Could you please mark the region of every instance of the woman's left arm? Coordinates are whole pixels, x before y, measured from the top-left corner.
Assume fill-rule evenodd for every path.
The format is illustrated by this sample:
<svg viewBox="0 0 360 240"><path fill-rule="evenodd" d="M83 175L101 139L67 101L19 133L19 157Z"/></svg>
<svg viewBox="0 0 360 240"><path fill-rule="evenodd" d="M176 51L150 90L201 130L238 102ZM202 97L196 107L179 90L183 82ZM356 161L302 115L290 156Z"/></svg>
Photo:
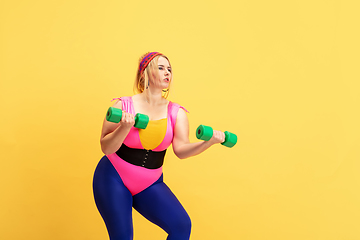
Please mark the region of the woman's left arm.
<svg viewBox="0 0 360 240"><path fill-rule="evenodd" d="M214 144L224 142L225 138L225 134L223 132L214 130L212 138L208 141L204 141L192 143L190 143L189 138L189 124L187 116L184 110L180 108L178 113L174 131L174 136L172 144L175 155L181 159L187 158L193 156L200 154Z"/></svg>

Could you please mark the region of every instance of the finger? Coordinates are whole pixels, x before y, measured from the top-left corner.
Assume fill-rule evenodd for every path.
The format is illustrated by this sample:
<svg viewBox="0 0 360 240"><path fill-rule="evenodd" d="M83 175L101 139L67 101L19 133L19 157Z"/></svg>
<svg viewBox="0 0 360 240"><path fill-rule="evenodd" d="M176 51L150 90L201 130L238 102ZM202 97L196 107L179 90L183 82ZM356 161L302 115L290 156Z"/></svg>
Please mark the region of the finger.
<svg viewBox="0 0 360 240"><path fill-rule="evenodd" d="M132 114L128 113L127 114L127 122L130 123L132 122L134 118Z"/></svg>
<svg viewBox="0 0 360 240"><path fill-rule="evenodd" d="M125 121L127 112L123 110L122 112L122 116L121 120L124 121Z"/></svg>
<svg viewBox="0 0 360 240"><path fill-rule="evenodd" d="M219 139L218 138L217 135L218 135L216 130L213 130L213 134L212 138L215 140Z"/></svg>
<svg viewBox="0 0 360 240"><path fill-rule="evenodd" d="M225 140L225 133L224 132L220 132L221 134L221 138L222 144Z"/></svg>
<svg viewBox="0 0 360 240"><path fill-rule="evenodd" d="M134 115L130 114L129 115L128 117L130 118L128 118L129 122L130 123L134 124L135 122L134 117L135 119Z"/></svg>
<svg viewBox="0 0 360 240"><path fill-rule="evenodd" d="M124 119L122 120L126 123L129 123L131 121L131 117L129 113L125 113L124 115Z"/></svg>
<svg viewBox="0 0 360 240"><path fill-rule="evenodd" d="M225 134L221 131L214 131L214 135L217 140L221 142L221 143L225 141Z"/></svg>
<svg viewBox="0 0 360 240"><path fill-rule="evenodd" d="M124 112L124 115L123 122L128 123L134 123L134 118L133 114L126 112Z"/></svg>

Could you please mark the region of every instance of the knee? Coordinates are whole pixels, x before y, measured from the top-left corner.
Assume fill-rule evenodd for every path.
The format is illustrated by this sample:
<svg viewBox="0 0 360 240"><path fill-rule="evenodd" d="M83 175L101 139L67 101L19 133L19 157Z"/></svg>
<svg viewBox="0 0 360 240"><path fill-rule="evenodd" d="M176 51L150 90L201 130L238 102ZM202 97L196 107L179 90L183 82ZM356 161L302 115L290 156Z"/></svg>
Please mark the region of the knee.
<svg viewBox="0 0 360 240"><path fill-rule="evenodd" d="M187 217L182 218L180 222L179 220L179 229L181 229L185 232L189 232L189 235L191 230L192 225L191 220L189 216L185 216Z"/></svg>
<svg viewBox="0 0 360 240"><path fill-rule="evenodd" d="M181 218L178 218L176 222L173 226L171 231L169 234L169 238L167 239L173 239L173 238L172 237L172 236L176 237L174 239L177 239L186 240L190 238L191 229L192 225L190 217L187 215Z"/></svg>

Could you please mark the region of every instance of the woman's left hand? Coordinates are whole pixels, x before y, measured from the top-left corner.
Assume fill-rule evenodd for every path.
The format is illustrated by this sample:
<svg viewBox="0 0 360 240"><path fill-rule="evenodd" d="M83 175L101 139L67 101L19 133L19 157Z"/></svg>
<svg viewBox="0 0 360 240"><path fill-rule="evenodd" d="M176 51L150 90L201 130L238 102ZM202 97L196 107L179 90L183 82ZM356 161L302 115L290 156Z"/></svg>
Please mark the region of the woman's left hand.
<svg viewBox="0 0 360 240"><path fill-rule="evenodd" d="M209 141L211 144L222 143L225 141L225 136L224 132L216 130L213 130L213 135Z"/></svg>

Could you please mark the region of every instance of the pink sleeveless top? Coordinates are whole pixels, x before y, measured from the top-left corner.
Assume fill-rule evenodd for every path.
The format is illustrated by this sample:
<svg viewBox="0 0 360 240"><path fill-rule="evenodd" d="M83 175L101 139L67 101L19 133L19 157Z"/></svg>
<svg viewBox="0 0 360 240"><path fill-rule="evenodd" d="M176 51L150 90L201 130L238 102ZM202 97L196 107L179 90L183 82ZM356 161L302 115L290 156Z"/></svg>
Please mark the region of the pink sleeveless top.
<svg viewBox="0 0 360 240"><path fill-rule="evenodd" d="M162 174L162 167L155 169L150 169L139 166L137 166L127 162L119 157L115 152L106 156L111 162L121 178L125 186L128 188L132 195L134 195L144 190L158 180ZM180 108L181 108L188 112L185 108L177 104L170 101L168 105L167 118L167 127L165 136L161 143L157 147L151 150L156 151L162 151L168 148L172 142L174 134L174 130L176 122L177 114ZM125 139L123 143L127 146L131 148L144 149L141 143L139 135L139 129L132 127L129 133ZM134 109L133 102L131 97L123 97L114 99L112 100L118 99L122 101L122 110L123 110L132 114L135 115L136 113Z"/></svg>

